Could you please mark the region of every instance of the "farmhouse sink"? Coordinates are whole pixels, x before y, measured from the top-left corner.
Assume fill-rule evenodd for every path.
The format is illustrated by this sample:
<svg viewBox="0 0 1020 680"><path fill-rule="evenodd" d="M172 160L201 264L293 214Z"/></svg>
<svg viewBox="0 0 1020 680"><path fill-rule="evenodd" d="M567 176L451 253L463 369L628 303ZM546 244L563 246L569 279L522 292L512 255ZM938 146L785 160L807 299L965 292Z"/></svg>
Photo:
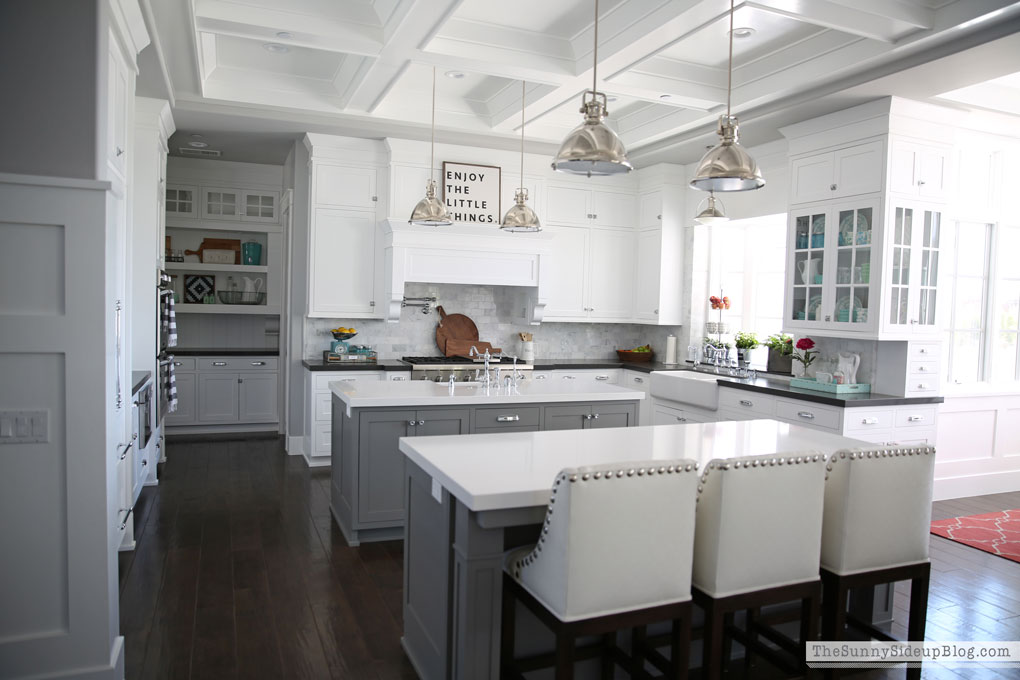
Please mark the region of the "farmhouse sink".
<svg viewBox="0 0 1020 680"><path fill-rule="evenodd" d="M710 410L716 410L718 406L718 375L691 371L657 371L651 373L650 392L652 397L691 405Z"/></svg>

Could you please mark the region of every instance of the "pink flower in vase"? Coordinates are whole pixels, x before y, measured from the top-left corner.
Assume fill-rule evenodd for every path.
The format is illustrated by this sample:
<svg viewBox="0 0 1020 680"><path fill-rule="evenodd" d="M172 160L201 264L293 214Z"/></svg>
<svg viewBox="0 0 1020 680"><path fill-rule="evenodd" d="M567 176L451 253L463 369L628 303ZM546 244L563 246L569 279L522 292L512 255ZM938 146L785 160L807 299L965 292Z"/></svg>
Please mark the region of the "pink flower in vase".
<svg viewBox="0 0 1020 680"><path fill-rule="evenodd" d="M805 337L798 340L795 346L802 353L794 352L792 357L803 364L805 375L809 366L814 360L818 353L812 350L815 346L815 342L809 338Z"/></svg>

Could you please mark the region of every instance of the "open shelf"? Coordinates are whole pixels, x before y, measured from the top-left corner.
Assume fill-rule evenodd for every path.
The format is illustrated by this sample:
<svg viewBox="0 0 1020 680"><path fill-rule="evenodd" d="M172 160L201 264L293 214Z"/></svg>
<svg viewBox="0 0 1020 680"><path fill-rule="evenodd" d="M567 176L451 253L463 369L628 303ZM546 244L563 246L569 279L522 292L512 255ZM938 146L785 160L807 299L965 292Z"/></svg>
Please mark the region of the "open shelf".
<svg viewBox="0 0 1020 680"><path fill-rule="evenodd" d="M282 312L280 305L245 305L209 304L177 303L174 308L176 313L222 314L270 315L278 315Z"/></svg>
<svg viewBox="0 0 1020 680"><path fill-rule="evenodd" d="M168 215L166 219L166 227L172 229L185 229L207 231L239 232L246 233L283 233L283 226L276 224L246 221L208 220L178 217Z"/></svg>
<svg viewBox="0 0 1020 680"><path fill-rule="evenodd" d="M250 265L218 264L187 262L167 262L164 267L168 271L205 272L244 273L268 273L268 265Z"/></svg>

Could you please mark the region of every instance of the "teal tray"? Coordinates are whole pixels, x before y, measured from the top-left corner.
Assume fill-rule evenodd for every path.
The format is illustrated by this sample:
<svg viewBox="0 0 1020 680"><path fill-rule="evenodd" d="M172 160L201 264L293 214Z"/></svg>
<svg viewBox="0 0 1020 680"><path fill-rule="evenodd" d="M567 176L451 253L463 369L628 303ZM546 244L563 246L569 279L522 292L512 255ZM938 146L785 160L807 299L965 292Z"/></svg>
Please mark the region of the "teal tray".
<svg viewBox="0 0 1020 680"><path fill-rule="evenodd" d="M825 384L817 382L814 378L809 378L793 377L790 382L791 387L806 389L815 391L839 394L861 394L870 393L871 389L870 384L841 384L831 383Z"/></svg>

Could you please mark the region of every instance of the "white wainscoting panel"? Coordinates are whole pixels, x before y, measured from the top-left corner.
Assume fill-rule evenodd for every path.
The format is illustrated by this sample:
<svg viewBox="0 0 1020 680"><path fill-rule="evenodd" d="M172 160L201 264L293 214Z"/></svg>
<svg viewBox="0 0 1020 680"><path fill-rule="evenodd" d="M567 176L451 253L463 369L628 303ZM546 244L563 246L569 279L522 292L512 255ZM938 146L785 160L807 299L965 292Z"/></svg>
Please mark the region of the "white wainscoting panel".
<svg viewBox="0 0 1020 680"><path fill-rule="evenodd" d="M934 494L936 500L1014 491L1020 488L1020 394L989 394L977 396L947 397L939 412L936 446L937 451Z"/></svg>

